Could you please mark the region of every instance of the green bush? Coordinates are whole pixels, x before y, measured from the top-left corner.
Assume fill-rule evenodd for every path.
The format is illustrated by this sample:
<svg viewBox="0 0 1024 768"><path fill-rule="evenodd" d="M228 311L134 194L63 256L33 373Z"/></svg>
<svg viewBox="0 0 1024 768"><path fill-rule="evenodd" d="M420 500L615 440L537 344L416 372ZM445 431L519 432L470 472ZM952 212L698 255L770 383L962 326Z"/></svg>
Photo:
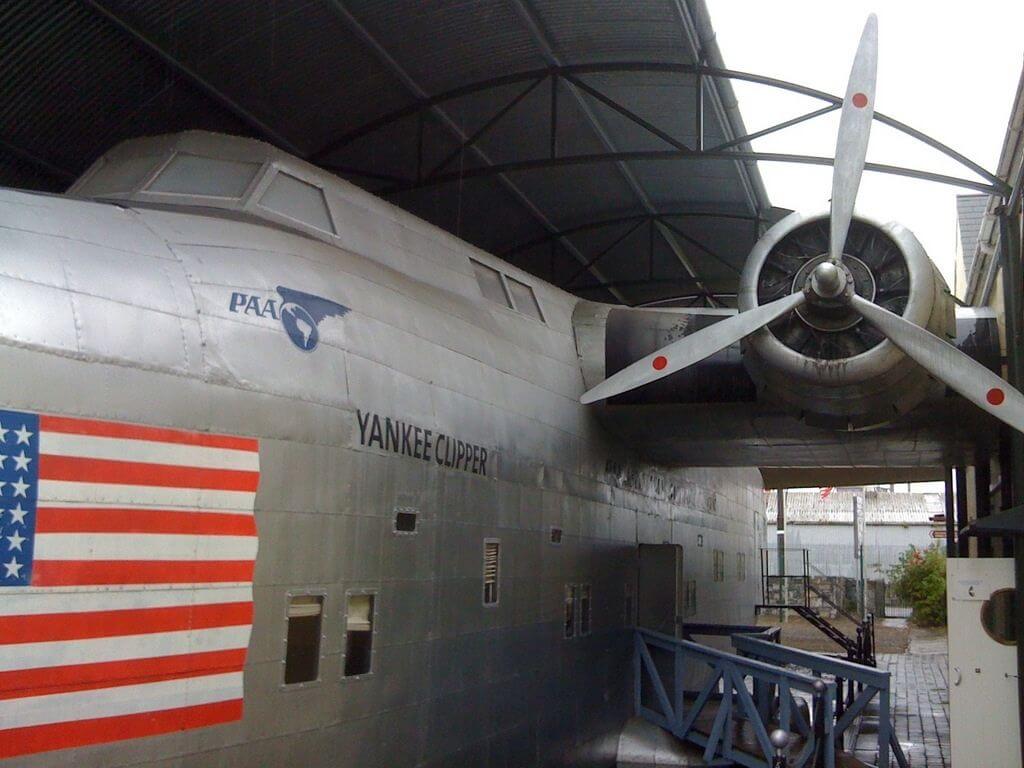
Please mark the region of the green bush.
<svg viewBox="0 0 1024 768"><path fill-rule="evenodd" d="M912 546L901 555L898 564L889 569L889 588L900 598L910 603L913 609L912 621L922 626L945 626L947 621L946 590L946 558L942 550L936 545L923 550Z"/></svg>

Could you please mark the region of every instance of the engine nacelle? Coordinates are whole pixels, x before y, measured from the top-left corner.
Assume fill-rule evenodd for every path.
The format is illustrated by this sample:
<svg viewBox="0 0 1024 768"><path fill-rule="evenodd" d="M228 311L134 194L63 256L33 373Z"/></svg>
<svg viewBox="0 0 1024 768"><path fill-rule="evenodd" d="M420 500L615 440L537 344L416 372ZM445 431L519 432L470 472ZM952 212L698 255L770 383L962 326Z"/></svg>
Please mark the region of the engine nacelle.
<svg viewBox="0 0 1024 768"><path fill-rule="evenodd" d="M800 308L748 337L743 343L745 365L759 388L759 398L776 400L799 411L809 423L841 429L862 429L884 424L914 408L931 395L941 396L944 387L845 304L825 300L809 301ZM842 262L848 278L858 294L943 338L955 338L954 302L943 279L914 235L902 225L856 217L851 224ZM810 215L792 213L767 231L753 248L741 276L738 303L741 312L804 289L815 266L828 259L829 213Z"/></svg>

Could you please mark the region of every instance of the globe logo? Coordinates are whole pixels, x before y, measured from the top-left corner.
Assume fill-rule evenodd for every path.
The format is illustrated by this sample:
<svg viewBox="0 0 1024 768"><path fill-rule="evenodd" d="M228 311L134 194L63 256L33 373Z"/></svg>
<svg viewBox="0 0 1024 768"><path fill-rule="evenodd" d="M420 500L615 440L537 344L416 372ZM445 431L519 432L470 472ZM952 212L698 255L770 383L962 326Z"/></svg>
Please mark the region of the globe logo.
<svg viewBox="0 0 1024 768"><path fill-rule="evenodd" d="M277 290L282 300L280 319L283 327L292 343L299 349L306 352L312 352L317 346L320 340L319 323L327 317L343 317L350 311L348 307L337 302L318 296L278 285Z"/></svg>
<svg viewBox="0 0 1024 768"><path fill-rule="evenodd" d="M282 306L281 313L281 322L290 339L298 348L308 352L313 351L319 342L319 333L317 324L306 309L296 303L287 303Z"/></svg>

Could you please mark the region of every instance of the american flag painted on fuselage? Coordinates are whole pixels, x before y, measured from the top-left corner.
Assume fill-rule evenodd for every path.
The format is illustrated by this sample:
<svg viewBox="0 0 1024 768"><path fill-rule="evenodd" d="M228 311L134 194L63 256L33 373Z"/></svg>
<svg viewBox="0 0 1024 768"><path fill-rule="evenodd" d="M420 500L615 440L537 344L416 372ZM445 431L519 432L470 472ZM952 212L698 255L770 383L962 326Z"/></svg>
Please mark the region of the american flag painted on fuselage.
<svg viewBox="0 0 1024 768"><path fill-rule="evenodd" d="M252 579L258 543L253 509L259 477L258 440L96 420L0 410L0 758L207 726L242 718L242 676L252 623Z"/></svg>

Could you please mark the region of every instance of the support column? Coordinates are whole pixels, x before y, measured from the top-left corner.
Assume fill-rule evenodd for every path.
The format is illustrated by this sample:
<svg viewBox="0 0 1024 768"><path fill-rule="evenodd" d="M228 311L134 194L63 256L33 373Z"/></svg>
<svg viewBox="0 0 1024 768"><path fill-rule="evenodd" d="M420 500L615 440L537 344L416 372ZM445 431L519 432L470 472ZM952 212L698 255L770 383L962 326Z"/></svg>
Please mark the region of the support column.
<svg viewBox="0 0 1024 768"><path fill-rule="evenodd" d="M954 489L952 479L952 468L946 466L944 476L945 485L944 490L945 520L946 532L946 554L947 558L955 558L957 554L956 539L956 528L954 498Z"/></svg>
<svg viewBox="0 0 1024 768"><path fill-rule="evenodd" d="M957 556L962 557L969 557L969 537L959 535L969 524L967 497L967 487L966 466L954 467L954 472L956 507L956 526L958 534L957 547Z"/></svg>
<svg viewBox="0 0 1024 768"><path fill-rule="evenodd" d="M997 211L999 230L999 247L1002 272L1007 365L1007 379L1012 386L1019 389L1024 379L1022 375L1021 293L1024 288L1021 279L1022 258L1021 247L1021 225L1024 218L1019 211L1019 187L1014 191L1012 209L1002 208ZM1024 439L1017 430L1011 430L1009 464L1001 467L1004 492L1002 496L1004 510L1020 505L1024 499ZM1024 639L1024 539L1017 537L1014 541L1015 581L1015 599L1014 604L1016 637ZM1024 642L1017 642L1017 657L1018 716L1020 725L1021 755L1024 760Z"/></svg>
<svg viewBox="0 0 1024 768"><path fill-rule="evenodd" d="M991 459L987 448L979 448L976 453L974 480L977 519L988 517L991 513L991 497L990 493L991 481ZM985 536L977 538L978 557L993 557L992 537Z"/></svg>
<svg viewBox="0 0 1024 768"><path fill-rule="evenodd" d="M788 584L785 577L786 573L786 561L785 548L786 544L785 529L785 489L779 488L777 492L777 524L776 533L777 555L777 565L780 588L780 603L785 604L788 600ZM780 608L779 615L780 622L784 620L784 612Z"/></svg>

